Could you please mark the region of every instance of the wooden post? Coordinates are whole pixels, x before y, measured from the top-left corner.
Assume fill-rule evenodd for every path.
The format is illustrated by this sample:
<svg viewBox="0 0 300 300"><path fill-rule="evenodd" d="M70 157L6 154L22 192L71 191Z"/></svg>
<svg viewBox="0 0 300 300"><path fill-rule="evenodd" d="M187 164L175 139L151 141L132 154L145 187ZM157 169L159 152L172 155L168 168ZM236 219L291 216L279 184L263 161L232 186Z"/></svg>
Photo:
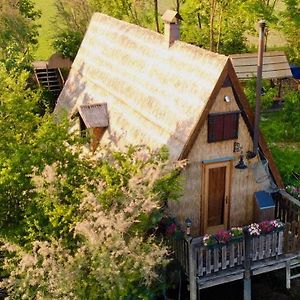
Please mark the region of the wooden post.
<svg viewBox="0 0 300 300"><path fill-rule="evenodd" d="M192 243L193 239L192 237L187 237L188 245L189 267L189 284L190 296L190 300L197 300L197 294L196 275L196 265L195 254L194 256L195 251L194 247Z"/></svg>
<svg viewBox="0 0 300 300"><path fill-rule="evenodd" d="M245 271L244 274L244 300L251 300L251 260L250 256L251 248L251 241L249 236L247 232L244 234L245 240L245 254L244 267Z"/></svg>
<svg viewBox="0 0 300 300"><path fill-rule="evenodd" d="M255 117L254 124L253 143L253 152L256 156L257 155L259 136L259 127L260 117L261 95L262 81L263 61L264 43L266 22L263 20L259 22L260 31L259 34L259 44L258 55L257 70L256 91L256 96Z"/></svg>
<svg viewBox="0 0 300 300"><path fill-rule="evenodd" d="M289 259L286 263L286 288L289 289L291 288L291 272L290 261Z"/></svg>

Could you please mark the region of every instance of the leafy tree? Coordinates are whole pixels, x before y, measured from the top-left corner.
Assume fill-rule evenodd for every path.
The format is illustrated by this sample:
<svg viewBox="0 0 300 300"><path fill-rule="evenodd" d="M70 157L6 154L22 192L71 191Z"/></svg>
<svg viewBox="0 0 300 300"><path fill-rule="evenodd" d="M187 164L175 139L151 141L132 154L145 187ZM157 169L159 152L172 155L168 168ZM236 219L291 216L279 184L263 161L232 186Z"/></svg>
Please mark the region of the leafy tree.
<svg viewBox="0 0 300 300"><path fill-rule="evenodd" d="M186 0L181 7L181 11L184 21L182 24L182 38L186 41L208 49L212 51L228 54L233 53L242 52L246 50L246 41L244 34L249 28L249 26L244 19L245 13L242 9L244 1L234 1L230 0L226 1L220 0L208 0L204 1L190 0Z"/></svg>
<svg viewBox="0 0 300 300"><path fill-rule="evenodd" d="M28 78L29 74L26 72L15 72L9 71L2 65L0 65L0 128L1 132L0 153L0 168L1 172L0 187L0 223L2 229L20 225L24 219L25 213L28 207L30 200L34 193L33 187L30 176L34 169L42 171L46 163L53 163L56 159L60 158L62 162L68 160L72 152L67 149L66 142L71 144L72 140L65 128L67 124L55 125L51 117L47 114L42 117L39 114L39 109L40 93L32 90L28 87Z"/></svg>
<svg viewBox="0 0 300 300"><path fill-rule="evenodd" d="M35 20L39 18L40 14L39 12L35 10L32 1L28 0L23 0L19 1L15 0L9 1L1 0L0 3L1 10L0 11L0 61L4 62L7 68L12 69L12 68L19 69L30 66L33 53L37 44L38 29L38 25L35 24Z"/></svg>
<svg viewBox="0 0 300 300"><path fill-rule="evenodd" d="M38 295L43 298L58 299L69 295L70 299L96 299L100 295L105 299L156 299L163 286L160 270L167 262L167 249L154 237L153 232L162 216L162 209L166 195L170 196L168 191L172 191L172 199L177 198L178 184L178 172L167 164L161 152L155 153L141 147L129 147L126 152L104 150L98 157L81 156L80 161L85 162L85 169L69 164L65 166L57 162L47 167L42 174L33 176L36 194L34 204L37 210L31 210L27 225L34 235L32 252L19 251L20 259L16 261L14 256L13 261L6 267L14 269L9 280L4 283L8 289L12 298L21 295L25 295L30 298ZM39 240L47 240L47 242L36 242Z"/></svg>
<svg viewBox="0 0 300 300"><path fill-rule="evenodd" d="M100 12L109 15L113 17L146 27L160 31L160 22L158 16L158 1L141 0L137 1L129 0L121 1L101 0L56 0L56 6L58 11L55 23L58 29L55 35L53 44L54 48L65 56L74 59L78 50L91 16L93 12Z"/></svg>
<svg viewBox="0 0 300 300"><path fill-rule="evenodd" d="M252 24L256 24L260 20L265 20L267 24L267 26L265 29L265 51L267 51L269 33L271 28L276 28L277 26L278 20L278 16L276 8L276 6L279 1L277 0L247 0L245 3L245 8L248 13L249 19L251 20ZM256 29L255 31L253 27L252 32L253 33L255 33Z"/></svg>
<svg viewBox="0 0 300 300"><path fill-rule="evenodd" d="M164 204L167 198L176 199L180 193L178 177L178 168L167 165L167 151L152 152L141 147L130 147L124 152L104 148L94 155L84 152L83 140L67 132L67 122L57 126L50 115L40 116L36 111L36 106L41 96L27 87L28 72L17 73L9 72L1 65L0 74L0 128L2 132L0 146L0 166L1 174L0 189L1 237L6 240L11 238L8 234L12 231L17 255L7 255L7 269L10 273L10 279L3 282L12 300L19 297L61 299L96 299L100 294L105 299L156 299L164 284L160 274L167 261L167 249L154 236L158 222L162 218Z"/></svg>
<svg viewBox="0 0 300 300"><path fill-rule="evenodd" d="M290 60L297 63L300 63L300 6L299 1L295 0L284 0L285 6L285 10L281 14L281 18L279 24L280 29L284 34L287 40L288 44L288 52Z"/></svg>
<svg viewBox="0 0 300 300"><path fill-rule="evenodd" d="M77 0L73 1L67 0L56 0L55 3L57 11L57 15L55 19L55 25L57 29L54 36L52 45L57 51L61 53L65 56L73 60L77 53L84 35L90 19L92 14L92 9L87 0Z"/></svg>

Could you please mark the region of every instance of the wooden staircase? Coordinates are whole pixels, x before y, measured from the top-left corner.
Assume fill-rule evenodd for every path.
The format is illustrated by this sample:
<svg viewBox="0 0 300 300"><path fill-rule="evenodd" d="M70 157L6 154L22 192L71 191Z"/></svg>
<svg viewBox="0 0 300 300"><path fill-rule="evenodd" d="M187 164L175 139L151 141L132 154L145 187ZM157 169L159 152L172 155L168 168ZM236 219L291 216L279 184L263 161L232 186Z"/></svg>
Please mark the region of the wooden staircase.
<svg viewBox="0 0 300 300"><path fill-rule="evenodd" d="M291 280L296 279L300 277L300 266L299 257L296 261L292 262L288 262L286 266L286 288L289 289L291 288Z"/></svg>
<svg viewBox="0 0 300 300"><path fill-rule="evenodd" d="M49 91L50 91L57 99L62 89L64 84L64 80L60 70L59 68L51 68L45 67L47 68L34 68L34 72L35 78L39 86L43 87Z"/></svg>

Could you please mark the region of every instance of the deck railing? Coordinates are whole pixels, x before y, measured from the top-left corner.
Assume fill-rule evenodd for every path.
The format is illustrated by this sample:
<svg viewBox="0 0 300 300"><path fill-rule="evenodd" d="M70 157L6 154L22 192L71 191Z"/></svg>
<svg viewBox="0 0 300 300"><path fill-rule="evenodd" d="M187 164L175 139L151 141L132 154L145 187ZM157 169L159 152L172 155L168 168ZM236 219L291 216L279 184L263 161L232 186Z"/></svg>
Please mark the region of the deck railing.
<svg viewBox="0 0 300 300"><path fill-rule="evenodd" d="M250 239L250 260L253 262L274 257L278 257L279 255L283 254L283 243L284 231L283 230L279 231L276 231L266 234L261 235Z"/></svg>
<svg viewBox="0 0 300 300"><path fill-rule="evenodd" d="M274 195L275 203L275 218L280 220L285 223L284 242L284 252L287 253L298 251L300 250L300 201L296 199L285 191L281 191Z"/></svg>
<svg viewBox="0 0 300 300"><path fill-rule="evenodd" d="M204 246L200 243L196 244L192 243L196 266L196 273L199 277L207 275L216 272L237 266L242 265L244 260L244 254L245 250L244 243L244 237L234 240L226 244L221 244L211 247Z"/></svg>
<svg viewBox="0 0 300 300"><path fill-rule="evenodd" d="M180 239L176 239L172 241L172 246L176 258L179 262L186 274L189 274L191 263L195 276L201 277L224 270L227 270L231 268L244 267L245 258L249 258L251 264L264 259L276 258L284 253L284 246L287 230L275 231L255 237L244 235L225 244L219 244L211 246L204 246L202 237L195 238L187 237ZM250 247L245 247L247 241L249 246Z"/></svg>
<svg viewBox="0 0 300 300"><path fill-rule="evenodd" d="M298 255L300 248L300 201L283 191L275 194L275 214L274 219L280 219L284 224L284 228L254 237L245 234L237 239L233 239L224 245L220 243L212 246L205 246L203 242L203 237L197 237L195 238L187 236L172 241L172 246L176 258L179 262L189 279L190 291L190 295L191 299L196 299L197 284L202 284L208 279L216 275L216 279L225 274L243 274L242 277L236 276L247 281L250 277L253 270L263 262L268 260L271 264L277 261L283 261L287 257L283 255L289 253Z"/></svg>

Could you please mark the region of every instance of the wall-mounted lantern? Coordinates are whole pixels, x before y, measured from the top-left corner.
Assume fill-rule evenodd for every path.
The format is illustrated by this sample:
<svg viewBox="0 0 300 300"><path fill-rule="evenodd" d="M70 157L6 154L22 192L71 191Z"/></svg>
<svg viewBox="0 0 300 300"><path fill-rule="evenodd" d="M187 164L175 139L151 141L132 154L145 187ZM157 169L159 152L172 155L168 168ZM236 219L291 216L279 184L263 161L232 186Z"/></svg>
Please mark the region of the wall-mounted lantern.
<svg viewBox="0 0 300 300"><path fill-rule="evenodd" d="M244 161L243 148L240 144L241 143L235 142L234 141L233 152L238 153L238 152L242 153L240 155L238 164L234 167L237 169L238 169L242 170L247 168L247 166Z"/></svg>
<svg viewBox="0 0 300 300"><path fill-rule="evenodd" d="M237 169L241 169L239 170L247 169L247 165L244 163L243 154L241 154L240 157L238 164L234 167Z"/></svg>

